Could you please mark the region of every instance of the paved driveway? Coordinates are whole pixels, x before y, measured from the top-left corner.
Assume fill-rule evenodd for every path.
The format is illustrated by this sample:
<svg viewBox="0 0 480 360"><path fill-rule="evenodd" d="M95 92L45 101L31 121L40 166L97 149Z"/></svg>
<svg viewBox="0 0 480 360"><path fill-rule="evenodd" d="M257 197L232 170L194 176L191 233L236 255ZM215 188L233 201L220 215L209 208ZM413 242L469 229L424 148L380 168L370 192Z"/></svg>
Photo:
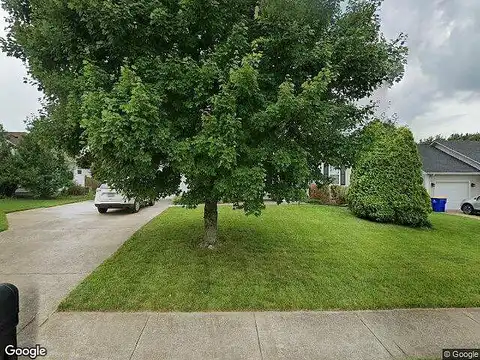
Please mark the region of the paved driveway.
<svg viewBox="0 0 480 360"><path fill-rule="evenodd" d="M469 215L462 213L464 212L458 211L447 211L447 214L452 215L460 216L469 218L477 220L480 220L480 214Z"/></svg>
<svg viewBox="0 0 480 360"><path fill-rule="evenodd" d="M113 253L138 229L167 208L171 202L165 200L159 202L153 207L142 208L138 214L131 214L125 211L110 211L104 215L99 214L91 201L44 209L40 209L8 214L9 230L0 233L0 283L9 282L19 287L21 293L19 330L22 331L29 323L33 329L42 324L55 309L63 298L84 278Z"/></svg>

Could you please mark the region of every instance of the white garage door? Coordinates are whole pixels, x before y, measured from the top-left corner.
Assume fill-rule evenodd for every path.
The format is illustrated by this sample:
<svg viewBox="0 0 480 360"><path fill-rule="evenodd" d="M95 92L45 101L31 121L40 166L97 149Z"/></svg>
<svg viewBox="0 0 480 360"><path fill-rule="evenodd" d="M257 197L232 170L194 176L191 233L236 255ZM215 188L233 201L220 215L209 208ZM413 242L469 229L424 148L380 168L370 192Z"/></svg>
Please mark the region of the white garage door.
<svg viewBox="0 0 480 360"><path fill-rule="evenodd" d="M469 186L470 186L468 182L437 182L435 188L435 197L447 197L447 210L459 210L462 200L469 198Z"/></svg>

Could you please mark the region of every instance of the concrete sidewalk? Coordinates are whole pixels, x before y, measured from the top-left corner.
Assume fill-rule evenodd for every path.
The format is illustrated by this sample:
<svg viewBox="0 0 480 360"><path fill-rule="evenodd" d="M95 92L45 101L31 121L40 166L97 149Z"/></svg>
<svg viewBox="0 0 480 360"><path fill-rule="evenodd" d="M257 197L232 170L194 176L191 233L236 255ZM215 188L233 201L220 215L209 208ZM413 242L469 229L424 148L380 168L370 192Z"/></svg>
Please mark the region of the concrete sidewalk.
<svg viewBox="0 0 480 360"><path fill-rule="evenodd" d="M28 327L19 335L19 345L29 345L40 344L48 350L47 359L69 360L78 359L112 360L209 359L229 360L238 359L266 360L289 359L369 359L391 359L429 357L440 359L443 348L480 348L480 308L468 309L430 309L337 312L254 312L232 313L54 313L40 328Z"/></svg>

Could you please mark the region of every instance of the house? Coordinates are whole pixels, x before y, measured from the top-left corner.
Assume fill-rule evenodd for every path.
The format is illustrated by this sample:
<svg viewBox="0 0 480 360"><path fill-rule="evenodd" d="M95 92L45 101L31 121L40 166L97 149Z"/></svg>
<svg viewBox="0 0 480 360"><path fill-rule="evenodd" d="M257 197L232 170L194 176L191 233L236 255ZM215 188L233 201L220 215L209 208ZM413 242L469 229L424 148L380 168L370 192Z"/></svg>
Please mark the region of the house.
<svg viewBox="0 0 480 360"><path fill-rule="evenodd" d="M423 166L423 173L424 185L431 197L447 197L447 210L459 210L462 200L471 198L480 194L480 142L476 141L447 141L439 140L429 144L422 144L418 146Z"/></svg>
<svg viewBox="0 0 480 360"><path fill-rule="evenodd" d="M72 173L73 171L73 179L74 183L80 186L84 187L87 185L86 182L86 178L92 178L92 174L90 169L77 168L75 164L73 164L70 166Z"/></svg>
<svg viewBox="0 0 480 360"><path fill-rule="evenodd" d="M25 132L6 132L5 135L7 142L7 143L12 149L12 151L16 151L14 150L16 149L23 138L27 133Z"/></svg>
<svg viewBox="0 0 480 360"><path fill-rule="evenodd" d="M86 177L92 177L91 171L88 169L84 169L78 168L74 161L69 161L69 167L73 174L73 179L76 184L82 186L86 186ZM14 152L20 143L27 132L6 132L5 136L8 143ZM21 188L17 190L17 193L27 193L27 191Z"/></svg>
<svg viewBox="0 0 480 360"><path fill-rule="evenodd" d="M350 182L351 173L352 169L343 167L339 168L326 164L322 164L321 167L323 170L323 174L331 179L332 185L349 186Z"/></svg>
<svg viewBox="0 0 480 360"><path fill-rule="evenodd" d="M459 210L462 200L469 199L480 195L480 141L446 141L441 140L428 144L423 144L417 145L422 162L422 172L424 184L430 197L443 197L447 198L447 210ZM332 167L331 165L322 165L324 175L329 176L332 180L332 184L346 186L350 186L351 169L339 168Z"/></svg>
<svg viewBox="0 0 480 360"><path fill-rule="evenodd" d="M352 169L344 166L340 167L336 167L325 163L322 163L319 167L319 169L326 178L327 176L330 180L330 185L335 185L343 187L347 187L350 185L350 181ZM333 192L329 191L322 190L318 190L316 183L311 183L307 191L307 196L313 199L329 202L330 201L336 201L333 196Z"/></svg>

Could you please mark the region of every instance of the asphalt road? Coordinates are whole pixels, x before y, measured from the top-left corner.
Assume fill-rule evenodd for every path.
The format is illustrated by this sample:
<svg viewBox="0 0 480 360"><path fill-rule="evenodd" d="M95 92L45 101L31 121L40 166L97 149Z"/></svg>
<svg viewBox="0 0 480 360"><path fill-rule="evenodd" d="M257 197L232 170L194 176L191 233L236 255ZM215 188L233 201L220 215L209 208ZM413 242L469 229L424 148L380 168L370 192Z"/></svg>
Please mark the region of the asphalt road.
<svg viewBox="0 0 480 360"><path fill-rule="evenodd" d="M113 253L139 228L170 206L169 200L158 201L155 206L141 209L139 213L134 214L120 210L110 210L106 215L99 214L91 201L43 209L38 209L8 214L9 230L0 233L0 283L10 282L20 288L20 333L29 323L32 330L41 325L56 309L61 300L84 278Z"/></svg>

